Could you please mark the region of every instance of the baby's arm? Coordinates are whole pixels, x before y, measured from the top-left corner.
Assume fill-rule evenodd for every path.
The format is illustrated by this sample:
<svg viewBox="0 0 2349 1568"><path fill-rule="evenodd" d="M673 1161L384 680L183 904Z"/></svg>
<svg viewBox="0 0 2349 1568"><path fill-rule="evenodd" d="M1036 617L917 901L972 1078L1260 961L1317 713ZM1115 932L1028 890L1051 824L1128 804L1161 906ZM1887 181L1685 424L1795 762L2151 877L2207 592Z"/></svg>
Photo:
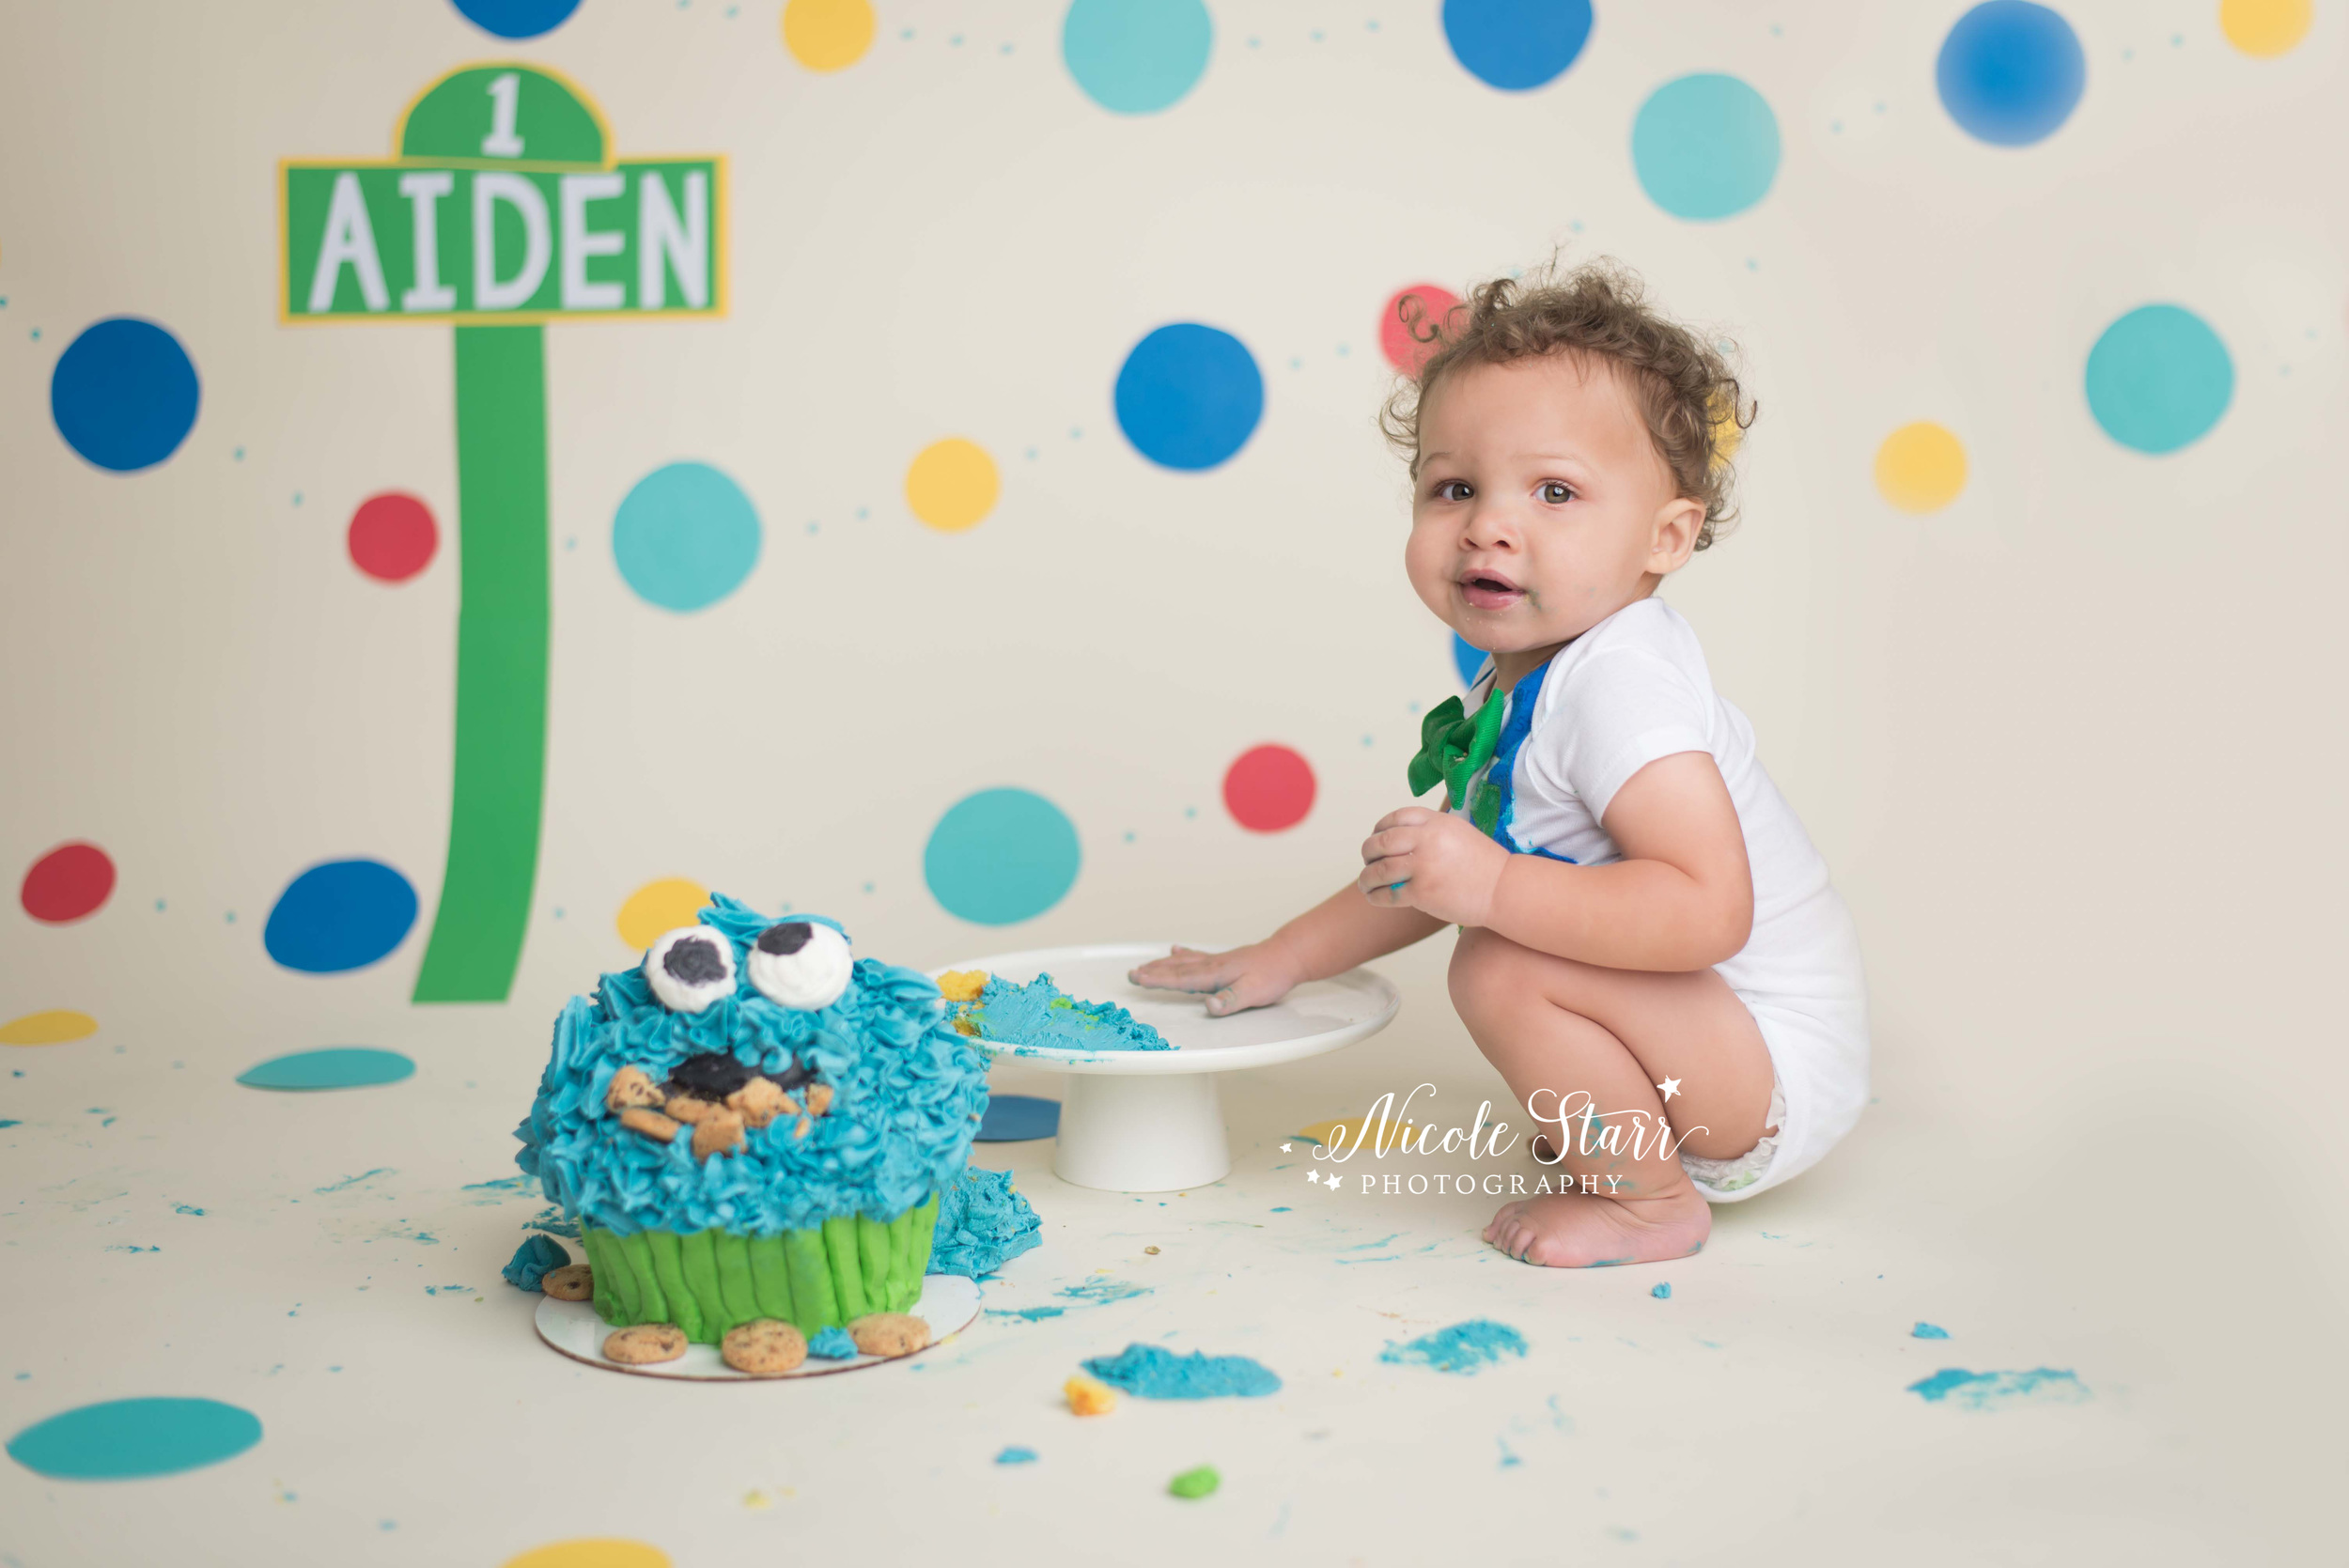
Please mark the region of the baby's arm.
<svg viewBox="0 0 2349 1568"><path fill-rule="evenodd" d="M1739 953L1751 930L1751 874L1735 809L1710 753L1687 751L1648 763L1617 790L1601 821L1625 858L1609 865L1584 866L1508 852L1464 822L1416 807L1390 814L1363 846L1366 867L1358 884L1374 904L1416 908L1439 920L1488 928L1526 948L1610 969L1678 972L1707 969Z"/></svg>
<svg viewBox="0 0 2349 1568"><path fill-rule="evenodd" d="M1289 922L1264 941L1215 955L1177 946L1170 956L1141 965L1128 975L1134 985L1208 994L1205 1009L1213 1017L1276 1002L1299 983L1337 975L1361 963L1419 941L1442 928L1444 921L1416 908L1373 903L1352 884Z"/></svg>

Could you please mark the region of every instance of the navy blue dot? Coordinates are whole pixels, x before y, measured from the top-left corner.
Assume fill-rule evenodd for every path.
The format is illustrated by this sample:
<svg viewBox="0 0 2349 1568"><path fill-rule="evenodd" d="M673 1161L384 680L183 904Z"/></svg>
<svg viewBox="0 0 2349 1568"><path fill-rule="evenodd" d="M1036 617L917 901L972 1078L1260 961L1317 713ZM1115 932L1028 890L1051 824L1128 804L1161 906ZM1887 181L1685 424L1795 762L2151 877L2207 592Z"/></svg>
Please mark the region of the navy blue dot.
<svg viewBox="0 0 2349 1568"><path fill-rule="evenodd" d="M1240 340L1215 328L1186 322L1159 327L1145 336L1130 352L1115 380L1114 411L1126 436L1145 458L1168 468L1189 471L1210 469L1232 458L1252 435L1264 410L1264 384L1255 360Z"/></svg>
<svg viewBox="0 0 2349 1568"><path fill-rule="evenodd" d="M263 936L265 950L279 964L303 972L330 973L358 969L381 959L397 947L413 924L418 909L417 896L406 877L389 866L370 860L350 860L315 864L295 877L278 898L268 918Z"/></svg>
<svg viewBox="0 0 2349 1568"><path fill-rule="evenodd" d="M201 396L196 370L177 338L163 327L140 318L119 317L99 321L83 332L60 356L52 377L51 404L55 426L69 445L92 465L115 472L132 472L158 464L175 453L194 425Z"/></svg>
<svg viewBox="0 0 2349 1568"><path fill-rule="evenodd" d="M1564 71L1579 55L1591 32L1593 14L1589 0L1444 0L1440 18L1451 49L1463 67L1489 85L1502 90L1522 91L1542 86Z"/></svg>
<svg viewBox="0 0 2349 1568"><path fill-rule="evenodd" d="M472 23L497 37L509 39L534 39L557 27L575 11L581 0L452 0L456 9Z"/></svg>
<svg viewBox="0 0 2349 1568"><path fill-rule="evenodd" d="M1949 32L1937 60L1937 86L1945 108L1963 130L1982 141L1999 146L2023 146L2043 140L2067 120L2082 95L2085 72L2084 55L2077 35L2060 14L2027 0L1987 0L1964 14Z"/></svg>
<svg viewBox="0 0 2349 1568"><path fill-rule="evenodd" d="M1463 686L1472 685L1487 656L1483 650L1477 649L1455 632L1453 641L1454 660Z"/></svg>

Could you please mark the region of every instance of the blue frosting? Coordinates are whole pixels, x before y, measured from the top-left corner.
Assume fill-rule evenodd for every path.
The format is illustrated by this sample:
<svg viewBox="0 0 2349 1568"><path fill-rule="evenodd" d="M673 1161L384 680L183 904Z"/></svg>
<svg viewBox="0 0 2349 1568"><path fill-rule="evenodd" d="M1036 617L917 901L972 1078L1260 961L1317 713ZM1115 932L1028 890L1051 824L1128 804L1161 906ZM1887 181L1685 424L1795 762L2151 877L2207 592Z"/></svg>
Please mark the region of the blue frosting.
<svg viewBox="0 0 2349 1568"><path fill-rule="evenodd" d="M1456 1374L1473 1374L1509 1355L1523 1358L1527 1353L1527 1343L1516 1328L1487 1319L1469 1320L1406 1343L1390 1343L1380 1354L1379 1360L1392 1364L1416 1364Z"/></svg>
<svg viewBox="0 0 2349 1568"><path fill-rule="evenodd" d="M1036 1463L1038 1456L1036 1452L1024 1446L1013 1445L1003 1449L996 1457L994 1463L1000 1466L1008 1466Z"/></svg>
<svg viewBox="0 0 2349 1568"><path fill-rule="evenodd" d="M1968 1409L1988 1410L2021 1402L2080 1403L2090 1398L2090 1392L2072 1370L2043 1368L2021 1371L1975 1372L1948 1367L1906 1388L1929 1403L1951 1401Z"/></svg>
<svg viewBox="0 0 2349 1568"><path fill-rule="evenodd" d="M837 1360L853 1358L860 1354L853 1339L845 1327L835 1324L822 1328L808 1341L808 1355L818 1358Z"/></svg>
<svg viewBox="0 0 2349 1568"><path fill-rule="evenodd" d="M1080 1001L1058 990L1048 972L1026 986L1010 985L991 975L976 1002L964 1015L978 1027L981 1038L1015 1046L1091 1051L1174 1049L1157 1030L1136 1020L1127 1009L1114 1003Z"/></svg>
<svg viewBox="0 0 2349 1568"><path fill-rule="evenodd" d="M939 1216L927 1272L975 1277L995 1272L1005 1261L1040 1244L1040 1221L1025 1199L1013 1188L1010 1173L971 1167L941 1193Z"/></svg>
<svg viewBox="0 0 2349 1568"><path fill-rule="evenodd" d="M1133 1343L1116 1357L1096 1357L1082 1362L1086 1371L1109 1384L1139 1397L1154 1399L1201 1399L1224 1396L1261 1397L1277 1392L1283 1385L1279 1375L1247 1357L1209 1357L1200 1351L1179 1358L1160 1346Z"/></svg>
<svg viewBox="0 0 2349 1568"><path fill-rule="evenodd" d="M760 995L748 982L748 948L773 921L721 893L699 915L736 946L738 990L699 1014L671 1013L654 998L639 969L606 973L592 999L573 997L554 1021L551 1055L529 1115L518 1128L518 1163L567 1214L614 1232L723 1230L736 1234L775 1234L860 1214L885 1222L948 1185L964 1165L987 1101L985 1057L949 1026L936 985L917 971L860 957L842 997L820 1010L787 1009ZM603 1103L611 1079L623 1066L635 1065L661 1083L685 1057L726 1051L755 1070L780 1074L798 1062L835 1092L828 1111L800 1139L793 1117L748 1132L741 1151L695 1160L685 1136L664 1144L621 1127Z"/></svg>
<svg viewBox="0 0 2349 1568"><path fill-rule="evenodd" d="M559 1243L545 1235L534 1234L522 1243L502 1272L507 1283L528 1292L539 1291L544 1275L552 1269L568 1265L570 1261L568 1251Z"/></svg>

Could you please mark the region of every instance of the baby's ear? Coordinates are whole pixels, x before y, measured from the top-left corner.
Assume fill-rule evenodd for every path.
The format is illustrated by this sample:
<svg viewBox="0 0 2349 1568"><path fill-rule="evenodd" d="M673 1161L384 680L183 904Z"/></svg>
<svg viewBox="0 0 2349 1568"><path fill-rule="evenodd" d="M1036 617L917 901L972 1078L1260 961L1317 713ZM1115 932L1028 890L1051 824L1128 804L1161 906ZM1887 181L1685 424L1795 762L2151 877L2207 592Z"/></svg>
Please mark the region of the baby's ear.
<svg viewBox="0 0 2349 1568"><path fill-rule="evenodd" d="M1666 504L1657 513L1651 529L1651 552L1646 569L1662 576L1685 567L1693 552L1706 518L1704 503L1687 497L1678 497Z"/></svg>

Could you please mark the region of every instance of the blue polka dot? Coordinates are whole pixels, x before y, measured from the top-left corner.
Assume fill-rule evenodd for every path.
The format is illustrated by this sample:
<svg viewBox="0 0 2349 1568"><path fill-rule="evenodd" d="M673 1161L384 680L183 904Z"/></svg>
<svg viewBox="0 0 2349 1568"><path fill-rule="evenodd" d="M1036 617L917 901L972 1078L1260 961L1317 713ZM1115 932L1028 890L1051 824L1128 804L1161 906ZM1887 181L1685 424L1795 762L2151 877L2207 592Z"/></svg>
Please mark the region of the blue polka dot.
<svg viewBox="0 0 2349 1568"><path fill-rule="evenodd" d="M287 968L308 973L341 972L365 967L385 957L401 942L414 923L419 904L412 887L400 873L376 861L358 859L315 864L296 877L280 894L266 922L262 941L271 957Z"/></svg>
<svg viewBox="0 0 2349 1568"><path fill-rule="evenodd" d="M1521 91L1542 86L1564 71L1579 55L1590 34L1594 16L1589 0L1444 0L1440 18L1447 40L1458 63L1487 85L1505 90Z"/></svg>
<svg viewBox="0 0 2349 1568"><path fill-rule="evenodd" d="M2084 386L2092 413L2108 434L2124 445L2148 454L2165 454L2189 444L2211 429L2230 405L2235 374L2227 348L2211 327L2193 312L2172 304L2152 304L2128 312L2108 327L2087 356Z"/></svg>
<svg viewBox="0 0 2349 1568"><path fill-rule="evenodd" d="M260 1421L245 1409L210 1399L148 1397L106 1401L68 1410L24 1428L10 1440L6 1451L13 1460L41 1476L75 1480L117 1480L173 1474L226 1460L257 1445L263 1434Z"/></svg>
<svg viewBox="0 0 2349 1568"><path fill-rule="evenodd" d="M1193 471L1214 467L1234 456L1250 438L1262 416L1264 382L1253 356L1236 336L1197 323L1175 323L1155 329L1131 350L1120 370L1114 388L1114 411L1127 437L1147 458L1172 469Z"/></svg>
<svg viewBox="0 0 2349 1568"><path fill-rule="evenodd" d="M1106 109L1122 114L1148 114L1168 108L1187 94L1204 73L1212 45L1213 23L1202 0L1073 0L1064 22L1062 46L1065 62L1082 91Z"/></svg>
<svg viewBox="0 0 2349 1568"><path fill-rule="evenodd" d="M1632 157L1637 175L1648 196L1671 215L1692 220L1717 220L1736 214L1758 203L1770 188L1780 163L1781 144L1774 114L1759 93L1740 79L1716 72L1682 76L1657 89L1638 111L1632 132Z"/></svg>
<svg viewBox="0 0 2349 1568"><path fill-rule="evenodd" d="M140 318L119 317L99 321L84 331L58 359L52 378L51 405L55 426L70 447L93 465L115 472L132 472L158 464L175 453L194 424L201 396L196 370L177 338L164 328Z"/></svg>
<svg viewBox="0 0 2349 1568"><path fill-rule="evenodd" d="M365 1048L338 1047L287 1054L263 1062L240 1075L237 1081L247 1086L278 1091L313 1091L374 1086L404 1080L415 1072L414 1062L400 1052Z"/></svg>
<svg viewBox="0 0 2349 1568"><path fill-rule="evenodd" d="M623 500L614 518L613 546L619 571L631 589L651 604L680 613L702 609L733 592L755 566L761 549L761 529L756 511L744 492L722 472L702 463L679 462L658 469L639 482Z"/></svg>
<svg viewBox="0 0 2349 1568"><path fill-rule="evenodd" d="M975 1141L1022 1141L1055 1137L1060 1117L1060 1102L1053 1098L1018 1094L992 1094L975 1136Z"/></svg>
<svg viewBox="0 0 2349 1568"><path fill-rule="evenodd" d="M1486 652L1475 647L1455 632L1453 639L1453 653L1455 664L1463 686L1471 686L1487 657Z"/></svg>
<svg viewBox="0 0 2349 1568"><path fill-rule="evenodd" d="M1946 38L1937 60L1936 84L1945 108L1963 130L1979 140L2000 146L2026 146L2048 136L2069 117L2083 93L2085 60L2077 34L2059 13L2026 0L1988 0L1962 15Z"/></svg>
<svg viewBox="0 0 2349 1568"><path fill-rule="evenodd" d="M537 38L561 25L576 9L581 0L452 0L456 9L469 21L496 37L510 39Z"/></svg>
<svg viewBox="0 0 2349 1568"><path fill-rule="evenodd" d="M1024 789L1003 787L980 791L962 800L945 813L932 831L925 849L924 871L930 892L951 914L980 924L1004 925L1034 918L1056 905L1075 882L1081 861L1079 839L1070 818L1050 800Z"/></svg>

